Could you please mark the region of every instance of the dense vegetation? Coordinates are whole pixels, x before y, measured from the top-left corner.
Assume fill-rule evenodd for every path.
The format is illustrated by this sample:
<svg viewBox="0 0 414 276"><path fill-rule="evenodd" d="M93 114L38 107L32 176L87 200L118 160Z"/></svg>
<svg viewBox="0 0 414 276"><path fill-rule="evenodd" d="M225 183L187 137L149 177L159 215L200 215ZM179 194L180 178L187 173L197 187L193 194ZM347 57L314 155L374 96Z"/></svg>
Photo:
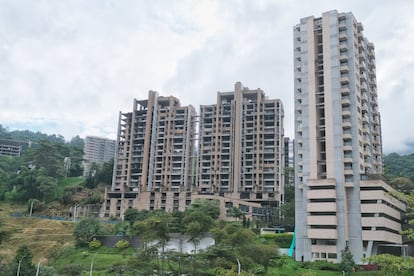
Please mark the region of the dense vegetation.
<svg viewBox="0 0 414 276"><path fill-rule="evenodd" d="M58 202L65 204L74 203L71 198L74 193L83 187L92 189L101 183L111 184L113 161L104 165L93 164L92 169L94 173L82 179L83 171L82 163L83 155L83 140L77 136L72 139L69 143L65 143L62 137L54 135L49 135L27 131L17 131L9 132L0 125L0 138L16 140L20 139L25 140L29 139L33 142L33 146L25 149L20 157L14 157L0 156L0 200L5 200L9 202L24 203L35 200L45 203ZM72 180L77 177L79 180ZM78 185L70 185L76 183Z"/></svg>
<svg viewBox="0 0 414 276"><path fill-rule="evenodd" d="M0 217L0 270L3 275L15 275L19 268L22 275L34 275L38 263L41 275L80 275L88 271L93 266L98 275L237 275L240 268L240 275L341 275L343 271L350 271L356 267L349 251L344 250L342 264L334 264L323 261L311 263L299 263L288 257L279 255L278 248L288 246L292 238L290 234L266 235L260 237L258 229L261 225L243 220L243 213L237 208L233 208L229 213L238 220L232 223L218 222L219 210L214 201L196 201L184 212L167 213L160 210L150 212L130 209L125 213L124 220L112 224L103 222L91 217L84 217L79 223L63 222L56 226L40 227L42 223L32 218L22 219ZM83 140L77 136L67 143L61 135L48 135L26 131L9 131L0 125L0 139L32 141L34 146L25 150L21 157L0 157L0 201L11 203L23 209L23 213L32 212L42 214L49 212L57 213L74 204L98 204L102 202L103 191L97 188L111 182L113 162L102 165L93 164L94 173L82 178L82 158ZM414 164L414 154L402 156L394 153L384 157L385 175L391 184L400 192L397 196L409 203L408 222L414 226L414 200L413 196ZM294 187L287 185L285 189L285 204L273 210L266 222L270 225L281 225L294 228ZM410 259L385 255L369 259L372 264L376 264L388 273L405 271L411 274L414 270ZM185 234L194 249L192 254L166 250L166 246L170 239L172 233ZM119 241L114 248L108 248L93 238L100 235L118 235L126 238ZM204 250L199 249L201 239L208 234L212 235L216 244ZM128 241L128 237L139 236L141 240L141 246L134 249ZM63 232L62 227L69 229L71 233L54 236L53 230ZM50 249L38 250L47 243L43 236L51 241ZM28 220L29 226L15 228L18 222ZM414 232L409 228L405 233L414 238ZM47 260L39 259L39 250Z"/></svg>
<svg viewBox="0 0 414 276"><path fill-rule="evenodd" d="M392 153L384 156L384 165L385 175L390 182L396 178L402 177L407 178L414 182L414 154L402 155L396 153Z"/></svg>

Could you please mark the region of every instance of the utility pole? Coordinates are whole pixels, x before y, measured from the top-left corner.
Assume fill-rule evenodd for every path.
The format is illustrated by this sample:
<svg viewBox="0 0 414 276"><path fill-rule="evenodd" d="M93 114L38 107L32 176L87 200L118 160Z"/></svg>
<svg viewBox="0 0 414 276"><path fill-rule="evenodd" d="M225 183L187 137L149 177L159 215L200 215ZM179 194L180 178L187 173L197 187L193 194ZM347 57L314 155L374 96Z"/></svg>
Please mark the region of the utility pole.
<svg viewBox="0 0 414 276"><path fill-rule="evenodd" d="M23 256L19 261L18 263L18 267L16 276L19 276L20 274L20 269L22 260L27 256Z"/></svg>

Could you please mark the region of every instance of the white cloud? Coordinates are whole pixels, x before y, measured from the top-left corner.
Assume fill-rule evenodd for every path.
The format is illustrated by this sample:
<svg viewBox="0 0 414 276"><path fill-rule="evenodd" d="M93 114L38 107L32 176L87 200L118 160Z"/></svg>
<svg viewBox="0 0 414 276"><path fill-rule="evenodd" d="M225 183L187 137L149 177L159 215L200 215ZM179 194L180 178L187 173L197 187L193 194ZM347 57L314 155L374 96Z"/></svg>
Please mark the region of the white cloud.
<svg viewBox="0 0 414 276"><path fill-rule="evenodd" d="M184 104L200 105L214 103L217 91L230 91L237 80L251 88L261 87L269 97L283 99L286 117L285 126L287 135L293 136L293 105L292 28L304 16L320 16L322 12L333 9L343 12L352 11L365 28L365 34L376 46L379 95L383 127L384 148L386 152L406 150L414 138L414 129L405 126L406 118L414 118L414 112L410 105L414 99L410 89L413 85L413 40L414 24L411 18L414 3L400 0L392 1L341 1L337 0L301 1L217 1L212 0L196 1L100 1L0 1L0 117L0 124L12 127L28 126L35 130L63 134L67 140L76 135L99 135L115 139L119 111L131 111L133 98L146 98L149 90L157 90L162 95L175 95Z"/></svg>

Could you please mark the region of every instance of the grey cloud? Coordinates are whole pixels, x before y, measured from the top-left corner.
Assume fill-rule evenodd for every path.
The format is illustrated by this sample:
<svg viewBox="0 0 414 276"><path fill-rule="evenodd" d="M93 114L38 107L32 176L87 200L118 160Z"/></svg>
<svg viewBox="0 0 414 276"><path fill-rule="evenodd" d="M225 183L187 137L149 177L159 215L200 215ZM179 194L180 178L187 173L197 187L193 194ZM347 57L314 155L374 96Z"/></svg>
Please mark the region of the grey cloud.
<svg viewBox="0 0 414 276"><path fill-rule="evenodd" d="M32 122L34 127L45 125L45 130L63 134L68 139L77 134L83 136L91 134L114 138L116 131L118 111L131 111L132 98L146 98L148 90L157 90L163 95L175 95L186 105L214 104L217 91L231 91L236 80L251 88L262 88L269 97L283 99L286 117L285 126L287 135L293 136L293 102L292 29L301 17L312 15L319 16L322 12L333 9L343 12L352 11L357 19L364 24L366 37L376 45L378 90L383 123L384 151L406 151L414 137L414 129L405 126L406 118L414 118L414 112L410 105L414 100L411 92L413 85L413 39L410 35L414 30L411 12L414 8L414 2L398 0L390 1L331 0L327 1L161 1L104 1L100 0L84 1L0 1L0 111L0 122L4 125L28 125ZM51 129L49 122L56 123L57 130Z"/></svg>

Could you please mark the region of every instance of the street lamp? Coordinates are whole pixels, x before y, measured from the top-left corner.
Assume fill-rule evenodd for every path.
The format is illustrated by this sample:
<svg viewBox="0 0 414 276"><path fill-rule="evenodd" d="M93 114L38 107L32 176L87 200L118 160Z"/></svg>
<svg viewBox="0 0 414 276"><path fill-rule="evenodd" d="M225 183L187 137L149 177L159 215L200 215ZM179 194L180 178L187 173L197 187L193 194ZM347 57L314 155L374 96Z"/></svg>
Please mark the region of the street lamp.
<svg viewBox="0 0 414 276"><path fill-rule="evenodd" d="M16 276L19 276L20 274L20 269L22 260L27 256L24 256L19 260L18 265L17 272Z"/></svg>
<svg viewBox="0 0 414 276"><path fill-rule="evenodd" d="M90 270L90 276L93 276L93 267L94 259L96 255L97 254L94 254L91 261Z"/></svg>
<svg viewBox="0 0 414 276"><path fill-rule="evenodd" d="M36 276L38 276L40 271L40 267L41 259L39 259L39 261L37 265Z"/></svg>

